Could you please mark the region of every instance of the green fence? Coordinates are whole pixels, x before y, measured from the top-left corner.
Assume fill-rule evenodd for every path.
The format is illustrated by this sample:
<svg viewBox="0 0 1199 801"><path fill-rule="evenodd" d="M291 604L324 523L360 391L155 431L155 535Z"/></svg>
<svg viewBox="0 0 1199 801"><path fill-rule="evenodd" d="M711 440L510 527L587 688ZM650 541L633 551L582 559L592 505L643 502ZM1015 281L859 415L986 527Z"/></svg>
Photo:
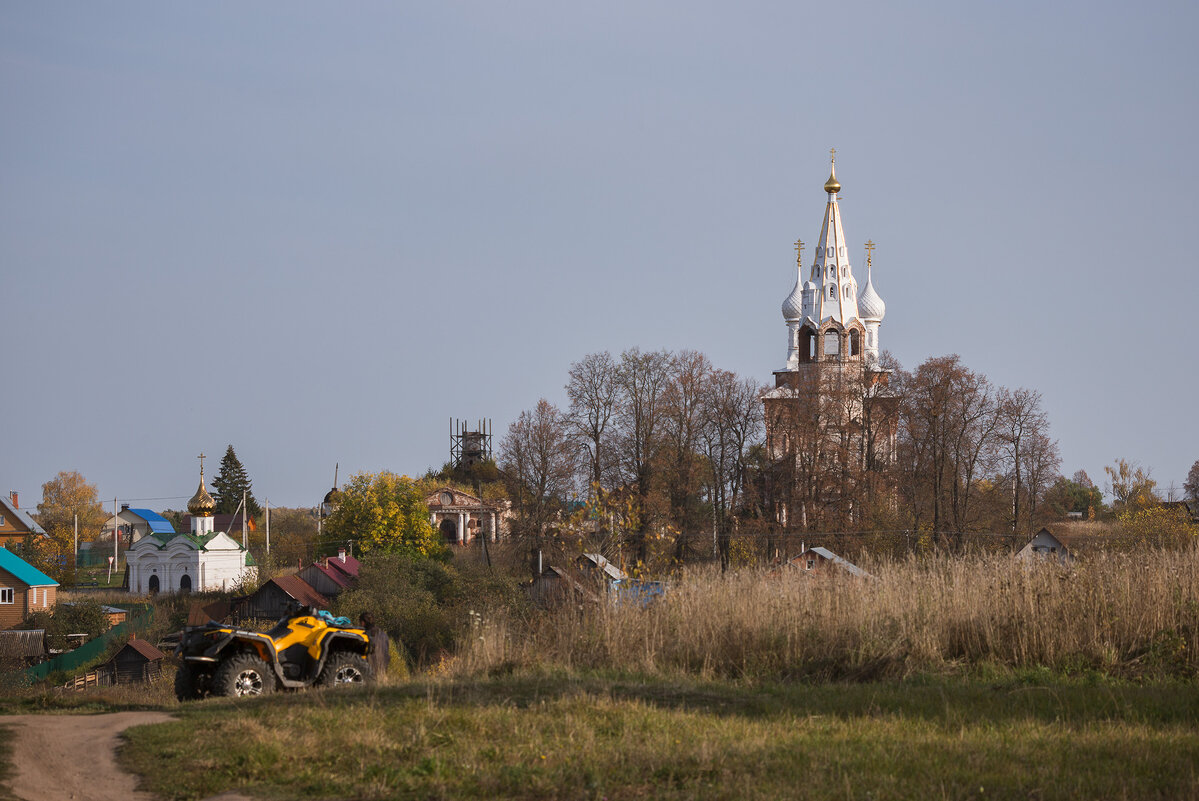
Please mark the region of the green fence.
<svg viewBox="0 0 1199 801"><path fill-rule="evenodd" d="M51 673L56 671L73 672L82 666L104 655L111 644L115 641L123 641L131 634L145 631L154 618L154 607L149 604L132 604L121 607L127 610L127 620L111 628L103 634L76 649L24 670L18 674L20 683L31 683L44 679Z"/></svg>

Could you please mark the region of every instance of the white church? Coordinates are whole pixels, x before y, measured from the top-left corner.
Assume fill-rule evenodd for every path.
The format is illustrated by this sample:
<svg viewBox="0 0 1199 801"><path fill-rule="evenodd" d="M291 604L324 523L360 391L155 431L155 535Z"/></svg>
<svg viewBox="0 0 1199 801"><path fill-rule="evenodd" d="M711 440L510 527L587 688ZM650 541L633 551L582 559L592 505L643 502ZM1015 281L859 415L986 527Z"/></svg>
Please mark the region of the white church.
<svg viewBox="0 0 1199 801"><path fill-rule="evenodd" d="M225 533L214 530L215 501L206 489L201 455L200 484L187 506L192 520L190 533L155 533L140 539L127 552L129 591L137 594L224 590L255 576L257 569L249 551Z"/></svg>
<svg viewBox="0 0 1199 801"><path fill-rule="evenodd" d="M797 242L796 280L781 309L788 336L786 364L774 373L776 386L763 396L767 452L772 464L771 498L775 519L782 528L814 526L840 529L858 517L863 499L893 498L893 488L887 485L879 469L894 463L897 426L897 398L889 387L890 371L880 364L879 330L887 309L872 281L873 242L866 241L866 281L861 287L855 278L841 216L834 150L829 177L823 188L827 201L814 255L807 269L803 262L803 242Z"/></svg>

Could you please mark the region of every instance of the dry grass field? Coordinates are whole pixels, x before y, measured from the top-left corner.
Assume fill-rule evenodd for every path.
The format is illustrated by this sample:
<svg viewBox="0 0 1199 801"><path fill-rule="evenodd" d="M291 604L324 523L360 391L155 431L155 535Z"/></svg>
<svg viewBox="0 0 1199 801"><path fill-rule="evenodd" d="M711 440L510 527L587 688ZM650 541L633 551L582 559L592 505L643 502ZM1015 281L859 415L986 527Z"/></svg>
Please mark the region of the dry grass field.
<svg viewBox="0 0 1199 801"><path fill-rule="evenodd" d="M499 616L482 621L453 667L458 675L470 676L514 669L610 670L648 675L761 680L845 680L896 679L920 673L958 673L984 667L1007 669L1045 668L1067 674L1091 672L1117 678L1194 677L1199 666L1199 550L1147 550L1136 553L1098 553L1071 566L1018 562L1009 555L936 556L862 565L873 578L856 578L843 573L809 573L799 570L688 573L673 581L664 598L643 608L632 604L589 606L516 621Z"/></svg>

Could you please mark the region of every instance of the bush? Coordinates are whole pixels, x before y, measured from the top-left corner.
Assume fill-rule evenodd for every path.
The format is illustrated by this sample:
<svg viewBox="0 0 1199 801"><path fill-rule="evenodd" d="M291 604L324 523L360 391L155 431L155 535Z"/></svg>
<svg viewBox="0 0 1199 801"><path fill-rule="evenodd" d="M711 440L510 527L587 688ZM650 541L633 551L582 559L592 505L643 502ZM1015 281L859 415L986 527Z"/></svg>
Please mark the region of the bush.
<svg viewBox="0 0 1199 801"><path fill-rule="evenodd" d="M371 611L377 622L403 650L414 665L428 665L454 649L468 626L471 612L482 613L490 609L519 607L525 600L514 580L472 566L462 570L441 561L392 553L372 553L363 558L358 588L342 594L336 604L337 612L356 620L362 612Z"/></svg>
<svg viewBox="0 0 1199 801"><path fill-rule="evenodd" d="M61 651L70 647L67 635L76 634L87 634L86 640L90 640L108 630L110 626L108 618L100 603L92 600L77 601L56 603L52 610L34 612L27 616L19 628L26 630L35 629L45 629L47 645L50 649Z"/></svg>

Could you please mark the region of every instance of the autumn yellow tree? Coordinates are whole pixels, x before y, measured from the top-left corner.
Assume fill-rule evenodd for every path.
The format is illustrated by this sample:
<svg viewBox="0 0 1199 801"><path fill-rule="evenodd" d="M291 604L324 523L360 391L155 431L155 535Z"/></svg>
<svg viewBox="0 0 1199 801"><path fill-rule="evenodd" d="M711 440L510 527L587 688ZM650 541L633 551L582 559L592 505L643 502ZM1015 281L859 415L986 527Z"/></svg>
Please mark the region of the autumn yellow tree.
<svg viewBox="0 0 1199 801"><path fill-rule="evenodd" d="M1139 511L1156 505L1161 502L1156 493L1156 481L1151 478L1148 471L1123 459L1117 459L1115 465L1104 467L1109 479L1109 490L1115 500L1113 505L1117 513Z"/></svg>
<svg viewBox="0 0 1199 801"><path fill-rule="evenodd" d="M445 548L430 521L430 513L414 479L384 471L376 474L364 472L355 475L342 487L340 504L327 521L322 538L325 544L353 541L362 552L379 551L427 557L443 555Z"/></svg>
<svg viewBox="0 0 1199 801"><path fill-rule="evenodd" d="M99 501L97 488L76 471L60 471L55 478L42 485L43 499L38 505L38 521L48 535L49 541L35 544L40 557L40 566L53 576L61 578L62 569L70 565L74 546L76 515L78 519L79 538L81 542L93 540L105 524L107 517Z"/></svg>

